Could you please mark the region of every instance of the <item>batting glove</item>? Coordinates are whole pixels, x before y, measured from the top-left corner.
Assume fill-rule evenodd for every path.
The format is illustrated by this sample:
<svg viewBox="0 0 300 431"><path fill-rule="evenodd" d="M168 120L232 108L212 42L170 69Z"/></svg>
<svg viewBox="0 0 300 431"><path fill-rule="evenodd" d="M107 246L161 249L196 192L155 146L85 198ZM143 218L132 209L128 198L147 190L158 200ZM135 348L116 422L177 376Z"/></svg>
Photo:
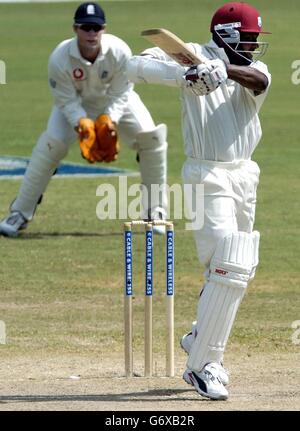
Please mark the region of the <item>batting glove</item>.
<svg viewBox="0 0 300 431"><path fill-rule="evenodd" d="M227 71L225 63L219 59L214 60L209 60L207 63L192 67L185 73L184 78L186 82L186 88L196 95L199 96L207 95L216 90L222 83L226 81L227 77Z"/></svg>

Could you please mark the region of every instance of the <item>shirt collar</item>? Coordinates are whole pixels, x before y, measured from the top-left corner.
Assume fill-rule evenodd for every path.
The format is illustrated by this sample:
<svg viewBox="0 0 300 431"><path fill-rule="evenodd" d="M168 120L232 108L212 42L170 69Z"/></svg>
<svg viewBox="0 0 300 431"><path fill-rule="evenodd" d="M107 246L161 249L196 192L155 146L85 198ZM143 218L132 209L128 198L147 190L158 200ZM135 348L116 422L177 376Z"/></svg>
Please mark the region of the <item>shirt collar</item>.
<svg viewBox="0 0 300 431"><path fill-rule="evenodd" d="M77 41L77 37L75 37L71 40L70 51L70 55L75 58L78 59L83 63L87 65L91 64L90 62L82 57L79 50ZM101 45L101 52L98 56L96 60L96 61L101 58L102 58L103 54L104 56L108 50L108 46L105 39L102 34Z"/></svg>
<svg viewBox="0 0 300 431"><path fill-rule="evenodd" d="M76 37L71 40L70 49L70 55L75 58L80 59L81 61L85 61L84 60L81 55L78 46L77 41L77 37Z"/></svg>
<svg viewBox="0 0 300 431"><path fill-rule="evenodd" d="M208 43L204 45L206 47L215 51L216 51L217 56L223 60L229 62L229 60L226 54L224 49L219 47L212 38Z"/></svg>

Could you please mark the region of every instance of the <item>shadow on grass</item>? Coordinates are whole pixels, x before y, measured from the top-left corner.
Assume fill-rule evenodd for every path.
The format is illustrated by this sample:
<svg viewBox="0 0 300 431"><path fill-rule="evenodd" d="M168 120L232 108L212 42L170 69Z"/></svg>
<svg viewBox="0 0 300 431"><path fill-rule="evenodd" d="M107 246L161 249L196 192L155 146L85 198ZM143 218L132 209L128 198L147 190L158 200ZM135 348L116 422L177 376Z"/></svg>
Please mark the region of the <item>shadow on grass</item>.
<svg viewBox="0 0 300 431"><path fill-rule="evenodd" d="M78 401L87 402L129 402L136 401L137 399L150 402L157 401L168 401L166 402L175 401L194 401L195 398L184 397L179 395L188 392L195 394L195 390L189 388L187 389L157 389L144 392L136 392L116 394L109 394L71 395L12 395L6 396L4 395L0 396L0 403L4 404L14 402L67 402L74 402ZM199 397L199 401L209 401L211 400Z"/></svg>
<svg viewBox="0 0 300 431"><path fill-rule="evenodd" d="M100 237L121 236L123 232L78 232L74 231L74 232L70 231L72 232L38 232L22 234L15 239L21 240L25 240L40 239L55 237Z"/></svg>
<svg viewBox="0 0 300 431"><path fill-rule="evenodd" d="M66 237L102 237L123 236L123 231L117 232L79 232L73 231L75 232L37 232L22 234L15 238L11 238L9 239L26 240L36 240L54 237L59 237L57 238ZM141 231L135 231L133 235L145 235L145 232Z"/></svg>

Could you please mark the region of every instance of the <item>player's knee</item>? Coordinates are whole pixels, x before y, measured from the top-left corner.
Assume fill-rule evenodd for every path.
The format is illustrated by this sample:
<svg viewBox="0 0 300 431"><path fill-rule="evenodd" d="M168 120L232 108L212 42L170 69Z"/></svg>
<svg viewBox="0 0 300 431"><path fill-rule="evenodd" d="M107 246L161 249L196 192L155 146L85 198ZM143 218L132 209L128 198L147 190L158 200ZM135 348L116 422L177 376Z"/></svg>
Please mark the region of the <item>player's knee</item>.
<svg viewBox="0 0 300 431"><path fill-rule="evenodd" d="M167 150L167 126L164 124L160 124L154 129L150 131L138 133L136 137L136 147L137 151L152 151Z"/></svg>
<svg viewBox="0 0 300 431"><path fill-rule="evenodd" d="M210 244L204 247L200 244L197 243L197 251L198 257L200 264L204 266L205 267L209 267L212 256L215 248Z"/></svg>
<svg viewBox="0 0 300 431"><path fill-rule="evenodd" d="M211 260L210 267L210 280L220 283L224 285L234 286L242 288L246 288L253 272L258 264L258 257L259 235L257 231L252 233L238 232L230 233L219 241Z"/></svg>
<svg viewBox="0 0 300 431"><path fill-rule="evenodd" d="M204 234L201 229L200 231L195 231L195 237L197 249L198 258L201 265L205 267L209 267L212 258L215 252L218 242L224 238L224 232L217 230L210 230Z"/></svg>
<svg viewBox="0 0 300 431"><path fill-rule="evenodd" d="M59 161L63 159L67 155L69 147L67 143L62 141L55 138L50 134L46 130L40 137L34 150L36 152L38 152L48 158L54 161Z"/></svg>

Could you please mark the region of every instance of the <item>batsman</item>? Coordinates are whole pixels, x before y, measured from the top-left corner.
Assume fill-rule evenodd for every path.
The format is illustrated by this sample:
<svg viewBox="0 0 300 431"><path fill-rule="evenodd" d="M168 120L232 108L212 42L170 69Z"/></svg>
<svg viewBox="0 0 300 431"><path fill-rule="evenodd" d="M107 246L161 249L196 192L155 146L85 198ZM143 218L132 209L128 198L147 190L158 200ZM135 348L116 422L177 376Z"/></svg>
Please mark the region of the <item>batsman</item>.
<svg viewBox="0 0 300 431"><path fill-rule="evenodd" d="M0 223L0 234L12 237L18 236L20 230L24 229L32 218L46 188L59 163L67 155L70 145L79 140L81 155L90 163L99 162L110 163L117 159L120 149L120 142L124 142L137 153L141 173L142 191L142 211L141 218L149 220L166 218L167 200L164 187L167 173L167 128L164 123L156 126L149 112L134 89L126 74L126 64L132 53L127 44L119 38L106 32L106 20L104 11L98 3L82 3L75 12L73 27L75 37L61 42L50 55L48 71L50 88L54 99L54 105L45 131L41 134L35 147L18 195L11 205L9 216ZM159 193L151 192L151 184L158 185ZM155 226L156 233L164 233L164 226Z"/></svg>
<svg viewBox="0 0 300 431"><path fill-rule="evenodd" d="M267 42L258 42L259 35L263 33L262 20L258 11L248 3L230 2L220 7L213 15L210 27L211 39L207 44L187 43L188 47L200 58L206 57L206 61L189 68L177 63L160 48L151 48L144 51L142 55L133 57L128 63L128 77L134 81L169 85L179 87L181 94L183 135L186 160L182 169L183 182L195 186L201 183L204 187L204 226L193 231L200 261L205 267L204 284L199 297L195 321L192 325L191 331L182 337L181 345L188 355L187 366L182 378L195 388L199 394L210 399L223 400L228 398L227 385L229 381L228 373L223 366L225 348L234 323L239 306L245 294L248 285L254 277L259 255L259 232L254 229L256 194L260 171L258 165L251 157L262 136L262 130L258 114L266 97L271 81L271 76L266 65L260 59L266 50Z"/></svg>

